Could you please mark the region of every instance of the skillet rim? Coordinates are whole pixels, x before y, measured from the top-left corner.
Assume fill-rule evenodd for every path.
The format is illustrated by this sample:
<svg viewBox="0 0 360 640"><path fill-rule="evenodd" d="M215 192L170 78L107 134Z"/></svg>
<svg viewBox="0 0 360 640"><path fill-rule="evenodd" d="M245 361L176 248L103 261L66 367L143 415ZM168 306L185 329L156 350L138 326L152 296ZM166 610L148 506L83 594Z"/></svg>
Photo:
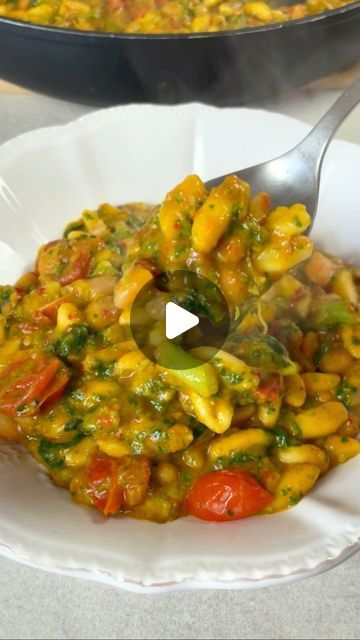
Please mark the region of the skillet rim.
<svg viewBox="0 0 360 640"><path fill-rule="evenodd" d="M185 41L218 39L219 37L232 38L239 36L245 36L250 37L256 34L267 34L271 32L280 32L292 29L305 27L309 25L322 26L323 23L336 21L337 17L351 18L348 14L359 12L360 18L360 0L356 0L350 4L334 9L329 10L303 18L264 25L257 27L244 27L240 29L226 30L214 32L203 32L174 34L170 33L166 34L126 33L93 31L89 31L37 24L0 16L0 29L21 31L16 35L37 35L43 38L55 36L55 40L59 39L72 41L76 38L90 43L92 40L108 42L115 41Z"/></svg>

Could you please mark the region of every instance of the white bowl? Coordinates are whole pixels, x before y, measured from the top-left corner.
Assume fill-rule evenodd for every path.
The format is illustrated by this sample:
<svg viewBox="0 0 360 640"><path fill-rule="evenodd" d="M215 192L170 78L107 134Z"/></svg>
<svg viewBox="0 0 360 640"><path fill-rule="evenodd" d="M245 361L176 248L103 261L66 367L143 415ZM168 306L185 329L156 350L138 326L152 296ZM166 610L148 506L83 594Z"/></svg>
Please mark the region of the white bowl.
<svg viewBox="0 0 360 640"><path fill-rule="evenodd" d="M168 590L174 588L247 588L267 585L316 573L338 562L357 549L360 527L360 456L329 473L300 504L286 513L225 524L208 524L189 518L163 525L126 519L104 519L97 512L74 505L67 492L53 486L43 470L22 450L4 445L0 447L0 553L38 568L105 582L136 591ZM280 115L247 109L218 109L197 105L177 107L128 106L94 113L66 126L33 131L4 144L0 149L0 283L12 283L32 261L39 244L57 237L67 222L78 216L83 208L94 207L101 202L121 203L131 201L159 202L168 190L186 175L196 171L204 180L270 158L295 145L309 130L308 125ZM360 147L336 140L331 146L324 165L319 211L312 235L318 245L355 262L359 252L359 221Z"/></svg>

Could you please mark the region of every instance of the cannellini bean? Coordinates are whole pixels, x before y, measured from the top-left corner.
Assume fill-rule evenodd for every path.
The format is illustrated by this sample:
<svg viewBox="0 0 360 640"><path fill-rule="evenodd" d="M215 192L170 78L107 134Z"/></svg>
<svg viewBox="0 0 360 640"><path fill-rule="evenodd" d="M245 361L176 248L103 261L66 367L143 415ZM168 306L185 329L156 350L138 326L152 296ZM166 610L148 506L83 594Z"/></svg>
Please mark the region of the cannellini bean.
<svg viewBox="0 0 360 640"><path fill-rule="evenodd" d="M155 494L147 497L143 503L139 505L133 510L133 514L141 519L151 520L158 523L167 522L172 516L172 502L164 496Z"/></svg>
<svg viewBox="0 0 360 640"><path fill-rule="evenodd" d="M226 3L225 2L220 5L219 10L220 14L226 17L236 15L237 11L238 10L231 5L232 4Z"/></svg>
<svg viewBox="0 0 360 640"><path fill-rule="evenodd" d="M65 456L65 462L67 466L76 467L81 467L86 465L92 452L96 450L96 443L94 439L89 437L86 437L80 442L76 445L70 449L66 451Z"/></svg>
<svg viewBox="0 0 360 640"><path fill-rule="evenodd" d="M284 448L278 448L276 451L276 456L278 460L286 464L310 463L318 467L323 474L327 470L329 463L329 459L327 454L323 450L316 446L311 444L304 444L299 446L292 446Z"/></svg>
<svg viewBox="0 0 360 640"><path fill-rule="evenodd" d="M289 405L293 407L301 407L304 403L306 399L306 394L305 385L301 376L297 374L293 374L284 377L283 381L284 385L284 396L285 402Z"/></svg>
<svg viewBox="0 0 360 640"><path fill-rule="evenodd" d="M168 462L161 462L158 466L155 471L155 475L156 479L159 483L163 485L172 484L176 482L178 475L178 471L176 466Z"/></svg>
<svg viewBox="0 0 360 640"><path fill-rule="evenodd" d="M192 20L191 27L191 31L196 32L203 32L208 30L210 23L211 16L208 14L206 14L201 16L197 16Z"/></svg>
<svg viewBox="0 0 360 640"><path fill-rule="evenodd" d="M232 422L232 426L236 426L241 424L245 422L255 414L256 408L256 404L247 404L249 405L237 406L235 407Z"/></svg>
<svg viewBox="0 0 360 640"><path fill-rule="evenodd" d="M87 280L86 281L88 287L89 295L90 299L96 299L105 296L113 294L114 290L117 280L115 277L111 276L104 275L104 276L95 277Z"/></svg>
<svg viewBox="0 0 360 640"><path fill-rule="evenodd" d="M196 250L203 253L208 253L213 250L226 230L232 218L236 214L241 220L247 213L250 193L248 184L242 181L237 176L231 176L225 179L223 183L212 190L202 207L198 210L194 216L194 222L192 228L192 235L193 245Z"/></svg>
<svg viewBox="0 0 360 640"><path fill-rule="evenodd" d="M202 423L205 424L208 428L216 433L224 433L231 425L233 414L233 408L230 402L221 398L205 398L193 392L189 393L189 395L196 418Z"/></svg>
<svg viewBox="0 0 360 640"><path fill-rule="evenodd" d="M202 468L205 464L205 459L204 455L200 449L195 447L190 447L184 451L182 455L182 461L188 466L193 469L198 470Z"/></svg>
<svg viewBox="0 0 360 640"><path fill-rule="evenodd" d="M229 303L232 304L240 303L248 294L248 288L240 267L229 264L220 264L218 268L220 280L221 289Z"/></svg>
<svg viewBox="0 0 360 640"><path fill-rule="evenodd" d="M265 226L277 234L289 238L296 236L304 232L309 226L311 222L311 217L307 212L305 206L301 204L295 204L289 207L280 206L270 213L266 219Z"/></svg>
<svg viewBox="0 0 360 640"><path fill-rule="evenodd" d="M246 254L247 247L245 237L238 235L223 238L218 247L216 252L218 257L222 262L227 263L235 264L240 262L240 261Z"/></svg>
<svg viewBox="0 0 360 640"><path fill-rule="evenodd" d="M273 502L264 511L270 513L283 510L296 505L302 498L312 488L319 476L320 470L318 466L312 464L305 463L289 465L286 469L276 488L275 496Z"/></svg>
<svg viewBox="0 0 360 640"><path fill-rule="evenodd" d="M360 324L355 326L345 325L341 328L341 334L343 341L345 347L350 354L356 359L360 359Z"/></svg>
<svg viewBox="0 0 360 640"><path fill-rule="evenodd" d="M211 347L199 347L192 349L191 353L201 360L205 361L210 360L212 365L219 371L219 375L224 385L234 390L241 392L253 392L258 386L259 382L259 378L255 371L244 362L235 356L223 350L217 350Z"/></svg>
<svg viewBox="0 0 360 640"><path fill-rule="evenodd" d="M344 347L338 346L340 347L335 347L323 355L320 361L319 366L322 372L327 373L334 373L344 375L348 370L351 366L353 361L351 356L348 352Z"/></svg>
<svg viewBox="0 0 360 640"><path fill-rule="evenodd" d="M119 391L117 384L109 380L102 380L93 380L86 383L81 389L84 397L81 401L83 407L87 410L91 409L95 407L105 400L111 398L116 398Z"/></svg>
<svg viewBox="0 0 360 640"><path fill-rule="evenodd" d="M335 273L333 278L331 287L331 291L352 304L357 306L358 300L358 295L357 290L351 271L348 269L341 269Z"/></svg>
<svg viewBox="0 0 360 640"><path fill-rule="evenodd" d="M255 264L261 272L275 274L283 272L290 269L300 262L308 258L312 252L312 243L307 237L299 236L287 241L277 242L273 241L266 245L264 249L259 254L255 255L254 260Z"/></svg>
<svg viewBox="0 0 360 640"><path fill-rule="evenodd" d="M19 340L15 338L13 339L9 339L2 345L4 346L0 346L0 362L6 364L7 362L7 358L18 351L20 347L20 340Z"/></svg>
<svg viewBox="0 0 360 640"><path fill-rule="evenodd" d="M118 438L109 436L105 436L97 439L96 442L101 451L110 456L120 458L127 454L131 453L131 448L127 443L123 441Z"/></svg>
<svg viewBox="0 0 360 640"><path fill-rule="evenodd" d="M243 8L246 15L252 16L262 21L266 22L270 22L272 19L272 12L270 8L266 3L258 1L248 2L244 4Z"/></svg>
<svg viewBox="0 0 360 640"><path fill-rule="evenodd" d="M161 344L166 338L166 328L163 323L158 322L160 323L156 323L149 333L148 340L149 340L149 344L156 347L157 346Z"/></svg>
<svg viewBox="0 0 360 640"><path fill-rule="evenodd" d="M280 396L275 399L271 401L267 401L259 405L257 413L258 418L262 425L267 428L271 428L275 426L278 420L282 404L281 398Z"/></svg>
<svg viewBox="0 0 360 640"><path fill-rule="evenodd" d="M319 341L317 333L313 331L308 331L305 335L302 341L301 350L302 353L309 363L311 363L319 347Z"/></svg>
<svg viewBox="0 0 360 640"><path fill-rule="evenodd" d="M350 368L346 376L347 381L354 386L360 388L360 362L355 362Z"/></svg>
<svg viewBox="0 0 360 640"><path fill-rule="evenodd" d="M84 318L83 314L73 303L66 302L61 304L58 310L57 315L57 321L56 328L58 332L62 333L69 327L75 324L82 322Z"/></svg>
<svg viewBox="0 0 360 640"><path fill-rule="evenodd" d="M250 208L251 216L261 224L265 221L270 209L270 198L268 194L264 192L259 192L252 198L250 204Z"/></svg>
<svg viewBox="0 0 360 640"><path fill-rule="evenodd" d="M84 303L92 301L107 295L113 294L117 280L115 277L107 275L103 275L97 277L85 279L79 279L63 288L63 292L73 295L79 302Z"/></svg>
<svg viewBox="0 0 360 640"><path fill-rule="evenodd" d="M211 462L215 461L221 457L228 457L233 453L251 450L252 452L262 453L272 444L273 438L271 434L261 429L255 428L251 428L238 431L230 435L215 440L209 445L208 455Z"/></svg>
<svg viewBox="0 0 360 640"><path fill-rule="evenodd" d="M331 435L324 439L324 446L330 457L330 463L334 466L345 462L360 453L360 443L357 439L347 436Z"/></svg>
<svg viewBox="0 0 360 640"><path fill-rule="evenodd" d="M85 314L86 320L90 327L98 331L100 331L116 322L119 316L119 311L115 306L113 300L113 296L107 296L98 300L91 302L86 309Z"/></svg>
<svg viewBox="0 0 360 640"><path fill-rule="evenodd" d="M291 275L285 274L279 278L279 280L274 283L262 297L262 300L267 301L272 300L278 296L283 297L290 301L299 291L304 289L304 285L297 279Z"/></svg>
<svg viewBox="0 0 360 640"><path fill-rule="evenodd" d="M307 394L314 396L318 396L322 394L330 391L334 391L340 382L340 376L336 374L326 373L310 372L302 375L302 379L304 383L306 390Z"/></svg>
<svg viewBox="0 0 360 640"><path fill-rule="evenodd" d="M166 448L167 452L172 453L185 449L192 443L193 439L193 434L191 430L186 425L180 424L175 424L168 429L167 434Z"/></svg>
<svg viewBox="0 0 360 640"><path fill-rule="evenodd" d="M167 194L166 198L161 207L159 213L159 219L161 231L164 235L166 240L171 241L176 239L181 229L181 225L184 219L185 214L193 213L206 197L206 189L199 177L195 175L191 175Z"/></svg>
<svg viewBox="0 0 360 640"><path fill-rule="evenodd" d="M120 309L124 309L128 307L132 304L140 290L149 282L152 280L152 276L149 270L146 269L140 265L135 265L129 269L115 287L114 295L115 305Z"/></svg>
<svg viewBox="0 0 360 640"><path fill-rule="evenodd" d="M119 318L119 322L120 326L129 326L130 324L131 314L131 310L127 309L127 310L122 311Z"/></svg>
<svg viewBox="0 0 360 640"><path fill-rule="evenodd" d="M138 369L150 364L146 357L138 350L134 350L121 356L117 361L115 367L115 375L121 375L127 371L136 372Z"/></svg>
<svg viewBox="0 0 360 640"><path fill-rule="evenodd" d="M266 489L272 493L275 493L276 488L281 478L281 474L278 467L277 468L270 458L265 455L261 460L260 474L260 478Z"/></svg>
<svg viewBox="0 0 360 640"><path fill-rule="evenodd" d="M296 422L300 432L298 436L305 439L311 438L317 438L325 436L335 432L348 417L348 412L341 402L330 401L320 405L307 409L296 415Z"/></svg>

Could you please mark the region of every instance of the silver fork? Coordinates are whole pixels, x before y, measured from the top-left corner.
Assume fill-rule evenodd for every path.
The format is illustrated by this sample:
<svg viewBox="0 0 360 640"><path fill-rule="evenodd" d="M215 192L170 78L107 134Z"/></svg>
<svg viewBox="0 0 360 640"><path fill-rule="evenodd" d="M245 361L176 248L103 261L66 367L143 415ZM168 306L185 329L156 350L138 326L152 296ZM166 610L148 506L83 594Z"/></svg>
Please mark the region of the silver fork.
<svg viewBox="0 0 360 640"><path fill-rule="evenodd" d="M332 138L343 121L360 101L360 75L355 80L340 96L305 138L296 146L284 154L272 160L213 179L205 183L208 189L212 188L221 182L228 175L236 174L250 184L253 192L266 191L271 197L271 206L288 205L296 203L303 203L312 217L313 222L317 211L320 177L323 159Z"/></svg>

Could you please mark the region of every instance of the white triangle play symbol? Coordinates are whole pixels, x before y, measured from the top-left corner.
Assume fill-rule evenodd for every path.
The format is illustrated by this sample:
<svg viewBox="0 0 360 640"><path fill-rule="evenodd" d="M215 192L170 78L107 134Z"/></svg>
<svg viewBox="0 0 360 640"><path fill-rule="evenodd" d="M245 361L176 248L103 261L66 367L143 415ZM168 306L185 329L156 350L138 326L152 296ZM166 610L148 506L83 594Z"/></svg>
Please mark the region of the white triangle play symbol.
<svg viewBox="0 0 360 640"><path fill-rule="evenodd" d="M168 339L172 339L180 335L199 324L199 318L195 315L172 302L167 302L165 311L166 329L166 336Z"/></svg>

